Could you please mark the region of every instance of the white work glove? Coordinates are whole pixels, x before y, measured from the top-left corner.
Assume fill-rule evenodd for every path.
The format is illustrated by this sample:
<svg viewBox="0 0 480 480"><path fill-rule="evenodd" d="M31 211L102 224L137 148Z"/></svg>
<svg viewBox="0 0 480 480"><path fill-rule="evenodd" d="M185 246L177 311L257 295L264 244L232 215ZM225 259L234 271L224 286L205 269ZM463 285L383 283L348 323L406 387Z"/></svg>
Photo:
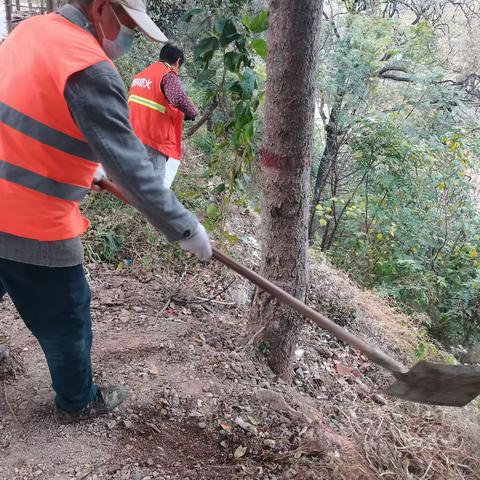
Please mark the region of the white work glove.
<svg viewBox="0 0 480 480"><path fill-rule="evenodd" d="M103 191L101 190L103 189L96 184L102 180L107 178L107 175L101 164L99 164L93 178L91 190L98 192Z"/></svg>
<svg viewBox="0 0 480 480"><path fill-rule="evenodd" d="M212 250L210 240L206 231L202 224L198 224L197 232L189 238L184 240L180 240L179 243L181 248L196 255L200 260L209 260L212 255Z"/></svg>

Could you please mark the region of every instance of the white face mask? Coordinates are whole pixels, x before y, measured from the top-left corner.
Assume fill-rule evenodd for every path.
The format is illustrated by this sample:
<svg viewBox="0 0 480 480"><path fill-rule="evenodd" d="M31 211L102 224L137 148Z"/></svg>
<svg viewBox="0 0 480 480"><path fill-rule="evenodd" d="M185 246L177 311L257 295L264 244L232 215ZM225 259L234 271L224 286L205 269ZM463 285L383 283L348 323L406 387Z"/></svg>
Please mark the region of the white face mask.
<svg viewBox="0 0 480 480"><path fill-rule="evenodd" d="M102 33L103 39L102 37L101 44L103 49L109 58L113 60L118 58L127 53L130 49L133 43L135 31L127 27L121 23L113 8L112 11L120 27L117 37L113 40L106 38L102 25L99 22L99 27Z"/></svg>

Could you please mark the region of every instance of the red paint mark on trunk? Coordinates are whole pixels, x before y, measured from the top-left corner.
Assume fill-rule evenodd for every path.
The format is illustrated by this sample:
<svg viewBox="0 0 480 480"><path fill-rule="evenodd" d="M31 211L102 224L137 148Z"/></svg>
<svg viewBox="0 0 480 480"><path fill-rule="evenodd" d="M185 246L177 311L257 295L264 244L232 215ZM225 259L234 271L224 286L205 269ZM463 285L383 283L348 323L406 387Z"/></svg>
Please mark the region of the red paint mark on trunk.
<svg viewBox="0 0 480 480"><path fill-rule="evenodd" d="M279 155L269 152L264 147L261 151L261 157L262 165L266 167L273 168L279 170L294 170L296 163L294 157Z"/></svg>

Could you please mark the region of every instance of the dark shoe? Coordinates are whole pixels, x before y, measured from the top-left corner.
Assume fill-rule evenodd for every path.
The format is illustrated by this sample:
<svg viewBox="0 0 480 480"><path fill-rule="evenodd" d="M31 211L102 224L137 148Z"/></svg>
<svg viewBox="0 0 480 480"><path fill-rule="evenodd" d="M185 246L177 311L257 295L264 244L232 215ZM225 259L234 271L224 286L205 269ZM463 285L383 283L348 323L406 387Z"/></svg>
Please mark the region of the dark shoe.
<svg viewBox="0 0 480 480"><path fill-rule="evenodd" d="M99 416L107 414L112 411L124 401L126 397L126 388L122 385L110 386L98 387L97 394L94 400L86 407L79 412L73 413L69 413L56 406L56 417L59 423L72 423L83 420L87 420Z"/></svg>

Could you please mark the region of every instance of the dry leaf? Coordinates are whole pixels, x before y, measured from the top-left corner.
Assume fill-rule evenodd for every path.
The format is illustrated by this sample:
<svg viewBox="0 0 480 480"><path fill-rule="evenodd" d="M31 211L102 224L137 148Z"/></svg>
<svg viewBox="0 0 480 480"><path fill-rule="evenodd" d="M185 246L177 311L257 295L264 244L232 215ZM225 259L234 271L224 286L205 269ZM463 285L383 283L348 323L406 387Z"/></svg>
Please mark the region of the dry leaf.
<svg viewBox="0 0 480 480"><path fill-rule="evenodd" d="M232 426L228 423L225 421L219 420L218 423L221 428L226 431L229 432L232 430Z"/></svg>
<svg viewBox="0 0 480 480"><path fill-rule="evenodd" d="M342 364L343 363L336 363L335 365L335 369L338 374L344 376L352 376L357 378L361 378L364 376L358 370L347 366Z"/></svg>
<svg viewBox="0 0 480 480"><path fill-rule="evenodd" d="M251 424L255 426L257 426L261 423L258 420L251 416L247 416L248 419Z"/></svg>
<svg viewBox="0 0 480 480"><path fill-rule="evenodd" d="M238 446L234 453L234 458L237 459L238 459L244 456L247 450L247 447L242 446Z"/></svg>

